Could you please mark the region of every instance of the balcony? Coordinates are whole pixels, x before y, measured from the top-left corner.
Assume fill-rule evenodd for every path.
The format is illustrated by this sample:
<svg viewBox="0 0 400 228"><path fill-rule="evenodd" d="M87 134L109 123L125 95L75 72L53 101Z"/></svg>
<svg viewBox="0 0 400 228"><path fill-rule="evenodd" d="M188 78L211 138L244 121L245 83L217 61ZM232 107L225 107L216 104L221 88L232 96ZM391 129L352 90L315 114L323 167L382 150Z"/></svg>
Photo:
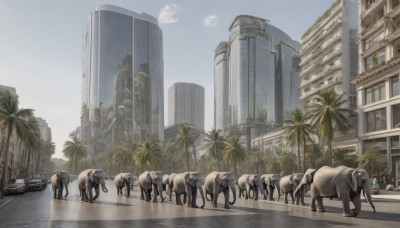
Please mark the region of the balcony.
<svg viewBox="0 0 400 228"><path fill-rule="evenodd" d="M300 61L299 66L302 66L307 62L313 57L310 53L307 57L303 58L301 56L301 63Z"/></svg>
<svg viewBox="0 0 400 228"><path fill-rule="evenodd" d="M379 50L386 45L386 43L385 39L382 39L382 40L376 43L370 48L366 50L362 53L360 54L365 57L370 55L375 52Z"/></svg>
<svg viewBox="0 0 400 228"><path fill-rule="evenodd" d="M393 18L400 14L400 5L397 6L388 12L385 16L391 18Z"/></svg>
<svg viewBox="0 0 400 228"><path fill-rule="evenodd" d="M400 37L400 27L397 27L395 31L394 31L388 35L383 39L384 41L385 42L389 42L387 43L391 42L396 39Z"/></svg>
<svg viewBox="0 0 400 228"><path fill-rule="evenodd" d="M322 45L323 49L325 49L332 45L335 42L341 39L342 35L341 31L340 33L337 33L334 35Z"/></svg>
<svg viewBox="0 0 400 228"><path fill-rule="evenodd" d="M340 50L333 50L333 51L329 53L323 57L322 62L325 63L335 57L341 54L343 52Z"/></svg>
<svg viewBox="0 0 400 228"><path fill-rule="evenodd" d="M386 0L377 0L366 9L362 12L360 16L362 17L360 18L363 18L375 11L380 5L386 2Z"/></svg>
<svg viewBox="0 0 400 228"><path fill-rule="evenodd" d="M384 24L384 19L383 17L379 19L375 22L375 23L364 29L363 30L363 31L359 33L359 37L360 39L364 39L371 34L382 28Z"/></svg>
<svg viewBox="0 0 400 228"><path fill-rule="evenodd" d="M358 84L367 80L377 75L379 75L383 74L383 73L393 69L395 67L396 67L400 66L400 55L398 55L389 60L389 61L381 63L381 64L374 67L357 75L357 76L352 79L352 83L357 85Z"/></svg>
<svg viewBox="0 0 400 228"><path fill-rule="evenodd" d="M324 32L324 34L328 34L336 28L342 23L342 21L341 17L338 18L334 20L336 21L332 22L333 23L329 25Z"/></svg>

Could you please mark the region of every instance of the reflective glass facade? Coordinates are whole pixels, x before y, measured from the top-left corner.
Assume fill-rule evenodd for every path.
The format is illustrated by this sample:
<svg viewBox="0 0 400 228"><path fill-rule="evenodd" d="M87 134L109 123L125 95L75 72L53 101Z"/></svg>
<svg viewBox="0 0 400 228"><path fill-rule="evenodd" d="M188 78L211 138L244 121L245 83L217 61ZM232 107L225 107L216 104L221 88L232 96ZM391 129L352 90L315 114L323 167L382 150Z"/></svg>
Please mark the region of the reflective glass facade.
<svg viewBox="0 0 400 228"><path fill-rule="evenodd" d="M163 59L162 32L158 26L156 18L143 13L139 14L117 7L109 5L101 5L91 14L86 24L83 39L82 109L81 122L82 128L81 133L84 138L96 137L102 132L107 135L104 131L108 126L108 136L104 136L105 144L116 144L127 133L132 135L137 142L148 137L163 140L164 115L163 110Z"/></svg>
<svg viewBox="0 0 400 228"><path fill-rule="evenodd" d="M230 42L221 42L216 50L214 71L215 83L215 125L217 129L226 130L226 126L249 123L254 124L261 122L270 122L281 124L285 114L300 106L299 89L300 80L298 79L299 67L299 43L293 40L286 34L270 24L264 19L240 14L233 22L230 28ZM227 109L229 113L222 111ZM224 89L227 84L228 90ZM225 107L228 102L228 109ZM227 101L223 100L228 97Z"/></svg>

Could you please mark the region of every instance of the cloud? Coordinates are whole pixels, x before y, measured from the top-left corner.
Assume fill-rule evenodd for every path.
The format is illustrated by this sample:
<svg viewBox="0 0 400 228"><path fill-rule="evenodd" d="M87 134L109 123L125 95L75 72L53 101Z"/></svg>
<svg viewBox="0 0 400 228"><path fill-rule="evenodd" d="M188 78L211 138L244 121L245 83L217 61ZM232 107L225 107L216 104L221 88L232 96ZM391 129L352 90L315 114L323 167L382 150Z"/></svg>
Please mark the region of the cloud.
<svg viewBox="0 0 400 228"><path fill-rule="evenodd" d="M213 15L208 15L210 16L205 17L203 21L203 26L206 28L210 27L214 28L218 26L217 25L218 20L217 16Z"/></svg>
<svg viewBox="0 0 400 228"><path fill-rule="evenodd" d="M181 6L176 4L169 4L165 6L160 10L159 19L158 19L160 24L166 24L173 23L177 23L179 19L178 16L178 14L181 10Z"/></svg>

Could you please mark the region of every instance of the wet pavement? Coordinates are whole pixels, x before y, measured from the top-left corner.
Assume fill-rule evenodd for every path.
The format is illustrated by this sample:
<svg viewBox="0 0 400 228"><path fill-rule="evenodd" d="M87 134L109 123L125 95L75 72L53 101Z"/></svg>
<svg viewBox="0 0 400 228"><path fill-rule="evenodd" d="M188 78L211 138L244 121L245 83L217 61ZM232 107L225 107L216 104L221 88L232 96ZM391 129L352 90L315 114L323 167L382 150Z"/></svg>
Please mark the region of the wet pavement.
<svg viewBox="0 0 400 228"><path fill-rule="evenodd" d="M9 195L0 201L0 227L227 227L248 227L257 226L280 227L341 227L345 226L354 227L398 227L400 223L400 200L375 198L374 201L377 211L375 215L367 202L363 201L362 210L357 218L342 217L341 202L324 198L325 213L309 211L309 198L305 199L307 206L285 205L282 199L278 202L271 202L262 200L256 201L251 200L237 199L236 204L228 210L223 208L223 195L220 195L218 208L213 208L207 201L204 209L195 209L177 205L172 201L167 201L163 203L152 203L139 200L139 193L136 185L132 197L118 196L112 181L107 181L108 194L101 192L99 199L92 204L80 201L76 181L70 184L70 194L65 200L53 200L51 188L36 192L29 192L23 195ZM197 205L201 204L202 199L198 198Z"/></svg>

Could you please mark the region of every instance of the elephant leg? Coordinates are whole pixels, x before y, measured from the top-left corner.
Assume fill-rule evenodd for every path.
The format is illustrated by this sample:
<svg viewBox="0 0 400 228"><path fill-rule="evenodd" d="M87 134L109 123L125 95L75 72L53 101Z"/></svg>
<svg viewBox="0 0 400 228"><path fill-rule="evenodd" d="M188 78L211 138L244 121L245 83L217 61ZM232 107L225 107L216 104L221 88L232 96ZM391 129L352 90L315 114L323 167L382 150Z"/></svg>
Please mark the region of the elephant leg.
<svg viewBox="0 0 400 228"><path fill-rule="evenodd" d="M292 202L291 204L294 204L295 202L294 195L293 197L293 192L291 192L293 191L289 192L290 196L291 196Z"/></svg>
<svg viewBox="0 0 400 228"><path fill-rule="evenodd" d="M258 187L254 187L253 190L253 194L255 202L256 201L258 200L259 188Z"/></svg>
<svg viewBox="0 0 400 228"><path fill-rule="evenodd" d="M181 205L181 203L180 194L176 194L178 193L174 194L176 195L176 205Z"/></svg>
<svg viewBox="0 0 400 228"><path fill-rule="evenodd" d="M56 193L57 189L53 186L52 185L53 193L53 198L56 199Z"/></svg>
<svg viewBox="0 0 400 228"><path fill-rule="evenodd" d="M155 203L157 202L157 195L159 194L158 190L157 185L154 185L153 183L152 187L153 195L152 202Z"/></svg>
<svg viewBox="0 0 400 228"><path fill-rule="evenodd" d="M287 200L288 194L287 192L284 192L284 203L287 204L288 204L288 198Z"/></svg>
<svg viewBox="0 0 400 228"><path fill-rule="evenodd" d="M225 203L224 207L225 209L229 209L230 208L229 205L229 188L227 188L227 189L223 191L225 199Z"/></svg>
<svg viewBox="0 0 400 228"><path fill-rule="evenodd" d="M95 197L94 195L93 200L96 200L99 196L100 190L100 186L96 186L94 187L95 191Z"/></svg>
<svg viewBox="0 0 400 228"><path fill-rule="evenodd" d="M88 201L91 203L93 203L93 198L92 187L93 187L89 179L86 184L86 190L88 198Z"/></svg>
<svg viewBox="0 0 400 228"><path fill-rule="evenodd" d="M325 210L323 204L323 199L320 195L318 198L317 196L317 211L320 212L325 212Z"/></svg>
<svg viewBox="0 0 400 228"><path fill-rule="evenodd" d="M316 211L315 204L316 199L317 198L313 197L311 199L310 207L310 211Z"/></svg>
<svg viewBox="0 0 400 228"><path fill-rule="evenodd" d="M217 207L217 206L216 202L214 205L214 194L210 193L212 194L209 194L211 199L210 202L211 205L213 205L213 207ZM215 200L217 201L217 196Z"/></svg>
<svg viewBox="0 0 400 228"><path fill-rule="evenodd" d="M146 201L151 201L151 197L152 189L148 189L147 191L146 189Z"/></svg>
<svg viewBox="0 0 400 228"><path fill-rule="evenodd" d="M269 200L273 201L274 200L273 195L274 191L274 187L268 186L269 190L268 199Z"/></svg>
<svg viewBox="0 0 400 228"><path fill-rule="evenodd" d="M303 207L305 205L304 200L304 194L305 194L304 190L305 192L304 187L300 192L300 196L301 202L300 203Z"/></svg>
<svg viewBox="0 0 400 228"><path fill-rule="evenodd" d="M186 204L187 200L187 193L185 193L187 192L183 193L183 204Z"/></svg>
<svg viewBox="0 0 400 228"><path fill-rule="evenodd" d="M194 188L193 186L192 191L192 200L191 204L193 208L198 208L197 203L196 205L197 193L197 188Z"/></svg>
<svg viewBox="0 0 400 228"><path fill-rule="evenodd" d="M242 198L242 191L239 187L239 198Z"/></svg>
<svg viewBox="0 0 400 228"><path fill-rule="evenodd" d="M343 194L342 193L342 198L341 202L342 200L343 213L342 215L346 217L353 217L353 212L352 214L350 210L349 199L350 201L349 195Z"/></svg>
<svg viewBox="0 0 400 228"><path fill-rule="evenodd" d="M144 190L141 185L139 185L140 189L140 193L141 193L140 199L142 200L146 199L144 197Z"/></svg>

